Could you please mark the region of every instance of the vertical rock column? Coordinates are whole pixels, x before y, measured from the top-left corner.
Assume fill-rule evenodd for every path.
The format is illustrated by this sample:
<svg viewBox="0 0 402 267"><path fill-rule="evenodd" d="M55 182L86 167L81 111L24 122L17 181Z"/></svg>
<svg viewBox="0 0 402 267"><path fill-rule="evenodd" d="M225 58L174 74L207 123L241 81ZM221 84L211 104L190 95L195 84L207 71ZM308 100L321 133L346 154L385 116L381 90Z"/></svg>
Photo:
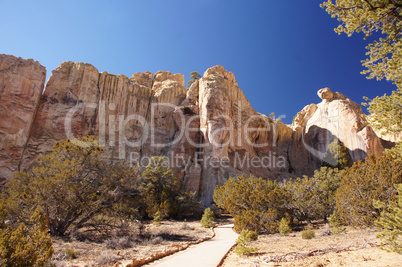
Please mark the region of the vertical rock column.
<svg viewBox="0 0 402 267"><path fill-rule="evenodd" d="M46 76L46 68L31 59L26 60L7 55L0 55L0 183L11 178L13 174L18 170L31 130L45 82Z"/></svg>
<svg viewBox="0 0 402 267"><path fill-rule="evenodd" d="M68 61L61 64L56 70L52 71L52 75L47 83L45 91L41 99L28 144L23 156L21 168L26 169L31 166L37 156L51 150L55 142L67 139L81 138L83 136L96 134L97 105L99 98L99 92L98 85L99 73L97 69L90 64L80 63L76 63Z"/></svg>

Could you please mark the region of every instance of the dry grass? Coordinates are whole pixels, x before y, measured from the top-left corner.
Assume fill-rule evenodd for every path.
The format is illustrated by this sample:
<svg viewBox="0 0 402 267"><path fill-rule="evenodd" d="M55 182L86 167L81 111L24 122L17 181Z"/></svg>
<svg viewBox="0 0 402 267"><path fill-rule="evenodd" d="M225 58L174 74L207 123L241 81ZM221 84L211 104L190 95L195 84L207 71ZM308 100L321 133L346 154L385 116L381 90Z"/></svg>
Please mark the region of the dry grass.
<svg viewBox="0 0 402 267"><path fill-rule="evenodd" d="M59 238L53 238L53 246L55 250L53 258L53 262L57 267L72 266L112 266L117 262L127 262L135 258L144 258L156 253L164 251L166 247L172 244L190 241L196 241L202 238L212 235L212 230L201 227L199 221L186 222L166 221L162 221L158 227L152 223L144 224L141 230L138 224L133 224L123 233L114 232L107 237L98 237L94 234L77 238L68 240ZM67 256L67 252L73 248L76 256L75 260Z"/></svg>
<svg viewBox="0 0 402 267"><path fill-rule="evenodd" d="M370 266L374 267L389 266L402 266L402 255L381 250L378 246L380 242L376 237L378 232L371 230L360 230L349 228L347 232L339 235L328 235L328 225L321 225L315 230L316 237L308 240L301 237L301 232L294 232L286 237L279 234L271 235L262 235L256 240L249 245L259 248L258 252L247 257L241 257L232 252L228 256L224 262L223 267L249 266L318 266L322 267L327 266ZM316 256L310 256L294 261L276 263L267 261L267 259L282 256L288 253L295 252L301 253L331 248L344 248L350 245L352 245L349 250L338 252L331 252Z"/></svg>

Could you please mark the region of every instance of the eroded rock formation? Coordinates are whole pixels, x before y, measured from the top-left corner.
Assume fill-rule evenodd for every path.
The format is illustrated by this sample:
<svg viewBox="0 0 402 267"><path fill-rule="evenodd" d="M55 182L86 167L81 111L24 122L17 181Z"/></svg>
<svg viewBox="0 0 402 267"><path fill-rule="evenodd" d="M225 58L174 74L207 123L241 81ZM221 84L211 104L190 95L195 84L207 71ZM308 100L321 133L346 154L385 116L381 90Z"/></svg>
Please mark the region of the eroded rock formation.
<svg viewBox="0 0 402 267"><path fill-rule="evenodd" d="M201 79L192 84L188 91L184 86L184 76L164 71L136 73L130 78L123 75L115 75L104 72L100 73L91 64L64 62L53 72L41 97L46 71L39 63L10 56L0 55L1 116L0 127L0 176L8 180L15 171L29 168L38 155L51 150L55 142L90 135L97 137L114 158L140 164L147 163L142 160L157 154L167 156L176 175L181 179L188 190L196 191L206 206L210 204L215 186L223 183L232 175L251 174L271 179L279 179L291 176L308 175L321 166L328 144L335 138L339 138L349 150L354 160L364 159L368 153L380 154L383 149L381 141L361 117L362 111L359 105L339 93L333 93L327 88L319 90L322 103L308 105L296 115L293 125L286 125L277 119L268 117L255 111L238 85L233 74L219 65L208 69Z"/></svg>
<svg viewBox="0 0 402 267"><path fill-rule="evenodd" d="M310 152L315 151L316 156L323 158L329 142L334 138L338 138L349 150L351 156L354 161L360 160L364 160L368 154L380 155L384 149L381 143L381 139L377 137L372 128L368 126L366 120L362 117L363 113L360 105L354 102L339 92L334 93L328 88L323 88L316 93L323 101L317 105L313 104L305 107L297 116L292 126L296 129L303 129L305 146Z"/></svg>
<svg viewBox="0 0 402 267"><path fill-rule="evenodd" d="M5 180L11 177L19 168L22 156L25 150L26 144L31 133L34 118L44 86L46 75L46 69L37 62L33 61L32 59L26 60L12 56L0 55L0 184Z"/></svg>

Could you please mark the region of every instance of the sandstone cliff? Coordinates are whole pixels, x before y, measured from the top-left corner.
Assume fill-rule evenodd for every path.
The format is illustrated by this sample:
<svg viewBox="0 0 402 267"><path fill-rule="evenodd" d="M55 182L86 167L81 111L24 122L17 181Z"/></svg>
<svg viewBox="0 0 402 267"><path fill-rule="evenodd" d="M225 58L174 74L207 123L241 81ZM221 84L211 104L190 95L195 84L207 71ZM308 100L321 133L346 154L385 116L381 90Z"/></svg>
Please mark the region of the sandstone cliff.
<svg viewBox="0 0 402 267"><path fill-rule="evenodd" d="M115 75L104 72L100 73L91 64L68 62L63 62L52 74L42 95L46 69L35 62L2 55L0 59L1 116L0 127L0 176L8 180L15 171L29 168L39 154L52 150L53 143L69 138L79 138L86 135L95 135L114 158L143 165L147 162L142 160L155 155L167 156L176 175L181 179L188 190L196 191L206 206L210 204L215 186L224 183L231 175L251 174L272 179L277 179L304 174L308 175L321 166L328 144L335 138L339 138L349 150L354 160L364 159L368 153L380 154L383 149L381 141L361 117L362 111L359 105L339 93L333 93L327 88L318 92L323 102L307 106L296 115L293 125L286 125L277 119L268 117L255 111L238 85L233 74L219 65L208 69L200 80L192 84L188 91L184 86L184 76L164 71L136 73L130 78L123 75Z"/></svg>
<svg viewBox="0 0 402 267"><path fill-rule="evenodd" d="M301 113L297 114L293 123L293 127L296 131L301 130L303 134L304 147L311 153L320 158L324 157L329 143L335 138L339 139L349 150L351 156L354 161L364 160L368 154L380 155L384 149L381 143L381 139L377 137L372 128L368 126L366 120L362 117L363 113L361 106L338 92L334 93L328 88L324 88L318 91L318 95L323 101L317 105L313 104L305 107Z"/></svg>
<svg viewBox="0 0 402 267"><path fill-rule="evenodd" d="M31 133L34 118L43 89L46 76L46 68L31 59L25 60L11 56L4 55L0 55L0 184L6 179L10 178L13 173L17 171L21 162L21 158L25 150L26 144Z"/></svg>
<svg viewBox="0 0 402 267"><path fill-rule="evenodd" d="M167 153L162 146L152 146L153 143L165 143L174 136L175 128L173 116L174 107L180 103L185 98L184 75L173 75L169 72L145 73L136 73L130 79L123 75L115 75L104 72L100 73L92 65L83 63L63 62L52 74L46 86L44 94L41 99L30 138L22 162L22 168L28 168L39 154L50 151L55 142L61 140L79 138L86 135L95 135L116 159L128 160L133 153L137 155L155 155Z"/></svg>

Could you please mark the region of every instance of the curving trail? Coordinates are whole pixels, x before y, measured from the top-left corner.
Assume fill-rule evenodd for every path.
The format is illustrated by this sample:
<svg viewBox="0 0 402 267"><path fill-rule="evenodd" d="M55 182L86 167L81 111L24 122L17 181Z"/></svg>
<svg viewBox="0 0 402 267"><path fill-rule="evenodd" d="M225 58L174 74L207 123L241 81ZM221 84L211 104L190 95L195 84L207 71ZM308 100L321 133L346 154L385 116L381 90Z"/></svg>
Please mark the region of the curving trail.
<svg viewBox="0 0 402 267"><path fill-rule="evenodd" d="M156 262L152 263L146 266L163 267L175 267L180 266L203 267L214 267L218 266L221 261L234 244L238 236L233 230L233 224L220 226L215 228L215 237L210 240L189 248L184 251L175 254L162 259Z"/></svg>

